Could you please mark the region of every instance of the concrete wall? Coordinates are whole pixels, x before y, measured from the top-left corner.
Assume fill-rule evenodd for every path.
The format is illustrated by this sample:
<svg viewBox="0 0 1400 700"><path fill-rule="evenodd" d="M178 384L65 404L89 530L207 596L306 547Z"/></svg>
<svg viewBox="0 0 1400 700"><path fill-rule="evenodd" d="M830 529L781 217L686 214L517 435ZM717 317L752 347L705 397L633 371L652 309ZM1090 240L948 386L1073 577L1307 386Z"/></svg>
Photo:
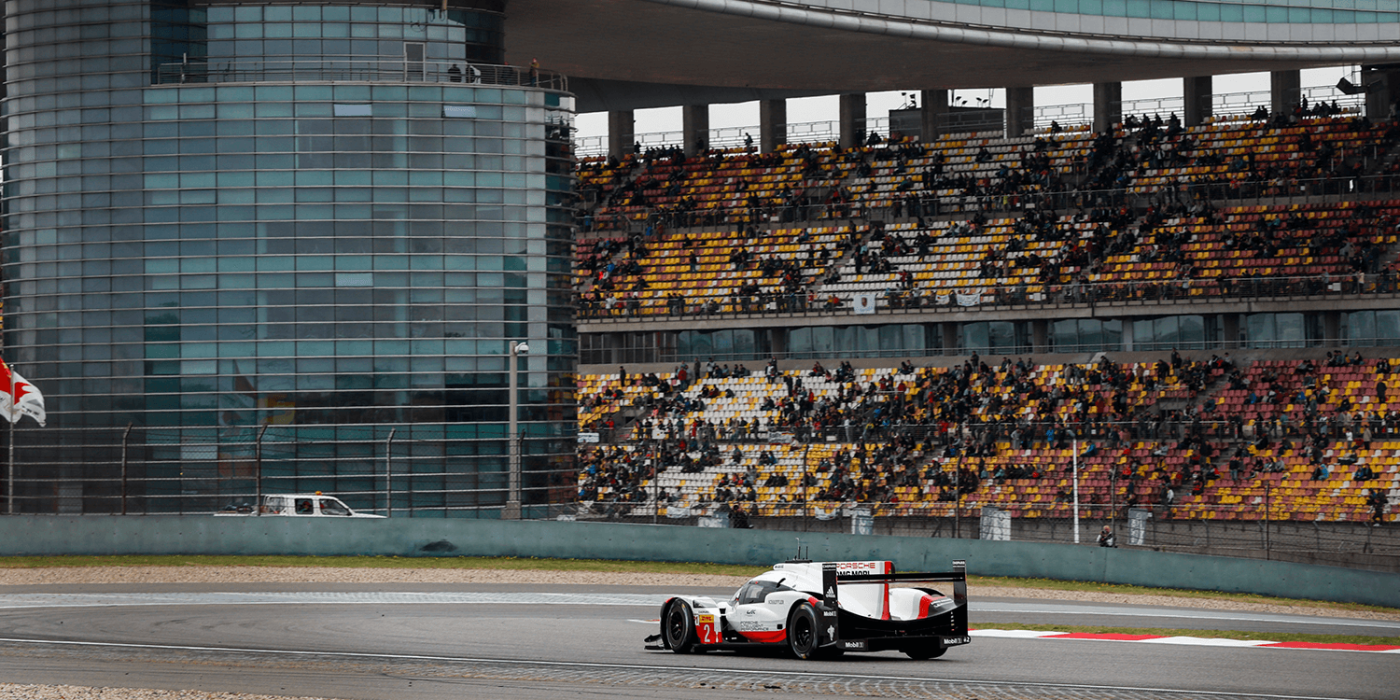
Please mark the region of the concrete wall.
<svg viewBox="0 0 1400 700"><path fill-rule="evenodd" d="M486 556L640 560L765 565L793 557L800 541L814 560L889 559L902 570L947 571L952 559L965 558L972 575L1037 577L1136 585L1252 593L1295 598L1341 601L1400 607L1400 575L1294 563L1055 544L907 537L570 522L419 519L356 520L191 516L17 516L0 518L0 555L120 555L124 554Z"/></svg>

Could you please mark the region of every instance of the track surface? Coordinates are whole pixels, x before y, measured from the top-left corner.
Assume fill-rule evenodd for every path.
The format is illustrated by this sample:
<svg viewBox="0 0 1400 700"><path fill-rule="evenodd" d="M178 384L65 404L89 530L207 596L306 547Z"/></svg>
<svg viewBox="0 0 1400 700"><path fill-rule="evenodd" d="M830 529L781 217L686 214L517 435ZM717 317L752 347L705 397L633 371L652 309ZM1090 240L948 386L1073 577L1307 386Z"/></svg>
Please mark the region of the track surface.
<svg viewBox="0 0 1400 700"><path fill-rule="evenodd" d="M231 691L362 699L471 697L516 698L662 697L683 699L796 693L833 696L999 698L1169 698L1298 697L1389 700L1400 696L1400 659L1395 654L1138 644L1092 641L980 638L936 661L914 662L895 652L851 655L839 661L801 662L778 656L741 656L725 653L683 656L642 650L642 637L655 632L656 601L675 589L466 585L394 585L61 586L7 588L0 600L0 677L9 682ZM1084 624L1400 636L1400 623L1249 613L1003 599L973 600L972 626L986 628L1019 624ZM732 590L687 591L728 597Z"/></svg>

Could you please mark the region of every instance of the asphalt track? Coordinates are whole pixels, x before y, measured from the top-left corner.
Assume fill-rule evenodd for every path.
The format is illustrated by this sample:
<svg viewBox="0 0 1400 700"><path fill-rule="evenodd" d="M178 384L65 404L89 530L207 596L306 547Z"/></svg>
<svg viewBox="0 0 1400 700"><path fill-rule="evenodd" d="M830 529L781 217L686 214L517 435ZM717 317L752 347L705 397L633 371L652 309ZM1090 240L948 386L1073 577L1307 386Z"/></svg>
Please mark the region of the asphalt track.
<svg viewBox="0 0 1400 700"><path fill-rule="evenodd" d="M1245 697L1391 700L1400 696L1400 655L1392 653L1189 646L1080 640L979 638L935 661L913 661L895 652L850 655L835 661L802 662L779 656L681 655L643 650L642 638L656 630L656 601L679 590L617 586L386 585L211 585L7 587L0 595L0 681L201 690L374 700L396 698L717 698L795 695L952 698L990 700L1029 698L1104 699L1206 698L1228 700ZM973 599L973 627L1013 627L1017 624L1071 624L1352 634L1400 638L1400 623L1282 615L1013 599ZM731 591L686 590L727 597Z"/></svg>

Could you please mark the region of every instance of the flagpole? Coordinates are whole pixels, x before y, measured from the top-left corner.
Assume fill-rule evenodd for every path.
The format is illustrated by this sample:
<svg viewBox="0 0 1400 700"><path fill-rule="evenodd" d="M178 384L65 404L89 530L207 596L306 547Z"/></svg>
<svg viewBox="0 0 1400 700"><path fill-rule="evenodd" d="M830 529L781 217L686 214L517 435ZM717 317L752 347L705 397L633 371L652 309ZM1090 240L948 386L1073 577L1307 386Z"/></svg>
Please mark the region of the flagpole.
<svg viewBox="0 0 1400 700"><path fill-rule="evenodd" d="M7 493L7 512L10 516L15 514L14 505L15 481L14 460L14 436L13 432L14 392L14 372L12 367L6 364L9 386L8 390L11 401L9 413L6 417L9 423L8 428L8 470Z"/></svg>

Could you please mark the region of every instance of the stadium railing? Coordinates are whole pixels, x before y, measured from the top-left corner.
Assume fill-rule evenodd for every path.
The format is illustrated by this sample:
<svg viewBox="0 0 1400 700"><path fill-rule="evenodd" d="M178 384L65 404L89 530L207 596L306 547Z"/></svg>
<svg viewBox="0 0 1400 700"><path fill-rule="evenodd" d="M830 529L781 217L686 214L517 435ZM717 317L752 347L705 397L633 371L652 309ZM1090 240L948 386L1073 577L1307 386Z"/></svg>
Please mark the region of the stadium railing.
<svg viewBox="0 0 1400 700"><path fill-rule="evenodd" d="M339 81L406 83L452 83L475 85L534 87L568 91L568 79L564 74L526 66L494 65L461 61L409 61L401 59L349 58L330 60L290 58L258 60L213 60L164 63L156 66L154 81L158 85L213 83L291 82L304 81Z"/></svg>
<svg viewBox="0 0 1400 700"><path fill-rule="evenodd" d="M1292 204L1305 197L1346 197L1348 202L1381 199L1400 193L1400 174L1385 174L1271 181L1193 182L1171 187L1150 187L1151 191L1133 192L1132 187L1101 190L1084 189L1034 190L1004 195L963 195L943 198L929 193L910 192L908 197L919 197L925 220L957 219L961 215L1016 213L1030 211L1072 211L1083 207L1124 206L1139 208L1176 201L1188 204L1207 200L1217 207ZM742 206L691 210L649 207L606 207L592 214L583 233L627 232L640 234L650 224L665 224L668 228L731 229L736 226L860 220L867 221L914 221L919 217L909 216L897 217L894 207L867 207L858 202L785 206L777 203L757 208Z"/></svg>
<svg viewBox="0 0 1400 700"><path fill-rule="evenodd" d="M1384 272L1355 275L1324 275L1296 277L1225 277L1079 283L1044 285L1026 290L998 286L991 279L983 289L959 289L957 296L932 288L877 293L873 313L879 314L964 313L977 310L1016 308L1037 309L1159 305L1220 305L1255 299L1285 302L1322 298L1355 297L1392 297L1400 292L1400 275ZM675 301L663 298L630 300L619 298L612 303L584 293L578 303L578 318L594 322L628 323L643 320L725 317L815 317L856 313L849 301L803 293L770 292L711 301ZM888 356L897 357L909 354L899 351ZM1230 341L1217 347L1233 347Z"/></svg>

